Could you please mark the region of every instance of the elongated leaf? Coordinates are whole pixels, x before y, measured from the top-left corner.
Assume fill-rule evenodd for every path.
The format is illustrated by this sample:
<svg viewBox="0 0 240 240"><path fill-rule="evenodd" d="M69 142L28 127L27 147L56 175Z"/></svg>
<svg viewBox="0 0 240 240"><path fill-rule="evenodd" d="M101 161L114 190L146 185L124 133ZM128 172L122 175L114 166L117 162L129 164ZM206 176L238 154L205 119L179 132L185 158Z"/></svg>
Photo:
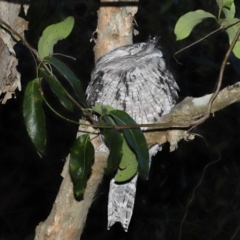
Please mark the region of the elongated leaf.
<svg viewBox="0 0 240 240"><path fill-rule="evenodd" d="M45 69L41 68L39 68L40 73L41 73L44 78L49 84L52 90L58 98L61 103L64 107L70 111L73 111L73 104L69 98L67 97L66 92L66 91L59 81L53 76L49 75Z"/></svg>
<svg viewBox="0 0 240 240"><path fill-rule="evenodd" d="M117 170L121 160L122 159L123 151L122 147L123 143L123 138L120 132L114 129L109 129L105 128L103 132L104 138L110 151L108 158L108 166L106 170L104 171L108 174L109 174L115 170ZM110 125L111 125L115 124L111 118L107 116L104 116L103 118L106 123Z"/></svg>
<svg viewBox="0 0 240 240"><path fill-rule="evenodd" d="M42 98L41 94L39 90L40 82L40 80L41 79L37 78L32 81L28 83L27 87L24 94L23 107L23 114L26 127L29 135L33 143L38 150L43 153L45 152L46 138L45 117L42 107Z"/></svg>
<svg viewBox="0 0 240 240"><path fill-rule="evenodd" d="M232 7L233 5L234 7L230 8L232 9L224 8L223 11L227 19L234 18L235 15L235 5L233 3Z"/></svg>
<svg viewBox="0 0 240 240"><path fill-rule="evenodd" d="M175 40L181 40L189 36L195 26L201 22L202 22L203 19L210 18L215 18L215 16L208 12L206 12L202 10L197 10L195 11L189 12L184 15L180 17L175 26L174 32L176 36L177 39Z"/></svg>
<svg viewBox="0 0 240 240"><path fill-rule="evenodd" d="M132 149L136 153L138 161L138 170L140 177L144 179L148 179L149 165L149 153L147 145L146 140L142 131L138 127L137 129L133 128L135 129L124 129L122 130L125 138L127 142ZM136 122L125 112L118 110L113 110L109 112L109 114L114 120L118 125L129 125L136 124Z"/></svg>
<svg viewBox="0 0 240 240"><path fill-rule="evenodd" d="M138 170L138 164L136 156L132 150L129 147L125 139L124 139L122 144L123 154L120 165L119 166L121 170L116 174L115 179L116 182L122 182L130 180L137 172Z"/></svg>
<svg viewBox="0 0 240 240"><path fill-rule="evenodd" d="M224 13L227 19L228 18L234 18L236 10L234 2L234 0L216 0L217 3L219 7Z"/></svg>
<svg viewBox="0 0 240 240"><path fill-rule="evenodd" d="M56 58L52 57L53 56L49 56L44 58L44 60L48 62L56 68L61 75L65 77L65 78L71 85L76 95L80 101L83 105L83 106L87 106L86 104L85 95L82 88L81 82L76 76L68 67L67 65L66 65L61 61Z"/></svg>
<svg viewBox="0 0 240 240"><path fill-rule="evenodd" d="M237 24L231 27L226 29L226 31L228 35L229 40L229 44L231 44L239 28L239 24ZM240 40L239 38L235 45L233 49L233 53L234 53L236 57L240 59ZM223 26L226 25L232 24L238 22L240 19L236 18L231 18L233 19L225 19L222 23Z"/></svg>
<svg viewBox="0 0 240 240"><path fill-rule="evenodd" d="M39 55L42 59L47 56L52 55L53 51L53 47L57 42L58 41L66 38L71 32L73 28L74 24L74 18L72 17L68 17L63 21L56 24L53 24L49 26L44 30L42 35L38 43L38 51Z"/></svg>
<svg viewBox="0 0 240 240"><path fill-rule="evenodd" d="M79 136L75 141L72 148L70 153L69 170L72 181L73 182L74 192L78 200L81 198L84 192L87 180L89 175L91 171L92 161L94 157L94 148L91 142L88 134L84 134L84 135Z"/></svg>

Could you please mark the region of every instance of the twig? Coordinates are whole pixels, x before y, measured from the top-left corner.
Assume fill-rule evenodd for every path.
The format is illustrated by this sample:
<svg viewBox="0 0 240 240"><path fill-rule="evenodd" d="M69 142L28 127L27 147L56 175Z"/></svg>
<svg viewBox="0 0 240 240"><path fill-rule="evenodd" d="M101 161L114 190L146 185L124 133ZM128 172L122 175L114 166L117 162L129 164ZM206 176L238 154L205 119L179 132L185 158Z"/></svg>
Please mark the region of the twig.
<svg viewBox="0 0 240 240"><path fill-rule="evenodd" d="M59 53L54 53L51 55L57 55L61 56L72 59L72 60L76 61L76 57L75 59L74 57L63 54Z"/></svg>
<svg viewBox="0 0 240 240"><path fill-rule="evenodd" d="M176 58L175 57L175 55L176 55L181 52L200 42L212 35L221 30L224 30L233 26L239 23L240 23L240 20L232 24L225 26L220 26L219 28L208 34L202 38L194 42L187 46L176 52L173 56L175 58L176 60L178 62Z"/></svg>
<svg viewBox="0 0 240 240"><path fill-rule="evenodd" d="M240 34L240 28L239 28L228 50L223 60L220 71L218 80L216 89L211 97L209 101L207 113L206 112L205 116L200 119L196 121L192 122L192 124L195 124L189 131L193 128L202 123L207 119L208 119L211 113L211 110L214 99L215 99L219 92L221 87L223 76L223 75L227 61L229 57L231 52L239 38Z"/></svg>
<svg viewBox="0 0 240 240"><path fill-rule="evenodd" d="M186 219L188 212L188 210L190 205L193 201L195 197L195 193L198 188L201 184L203 180L206 173L206 171L211 165L216 163L220 161L221 160L221 156L219 153L219 158L209 163L205 166L201 177L197 185L194 187L191 198L190 199L187 204L186 208L185 213L182 220L180 225L179 236L178 240L181 240L182 234L183 225Z"/></svg>
<svg viewBox="0 0 240 240"><path fill-rule="evenodd" d="M196 41L185 47L181 49L175 53L174 53L173 57L177 60L175 57L175 55L176 55L181 52L200 42L204 40L206 38L207 38L213 34L225 28L222 26L219 27L219 28L212 32L208 34L202 38Z"/></svg>

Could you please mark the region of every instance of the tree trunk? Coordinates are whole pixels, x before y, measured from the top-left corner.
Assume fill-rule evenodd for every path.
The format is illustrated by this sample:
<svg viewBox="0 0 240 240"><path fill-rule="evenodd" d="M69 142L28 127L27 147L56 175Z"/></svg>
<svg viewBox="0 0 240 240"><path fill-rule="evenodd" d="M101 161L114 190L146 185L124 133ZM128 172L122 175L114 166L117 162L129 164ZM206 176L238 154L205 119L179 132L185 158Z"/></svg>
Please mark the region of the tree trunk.
<svg viewBox="0 0 240 240"><path fill-rule="evenodd" d="M4 25L2 21L6 23L19 34L22 35L27 28L28 24L23 18L18 17L21 7L21 0L18 1L0 1L0 20L2 20L0 23L1 28L0 29L0 95L5 94L0 103L5 104L8 99L12 98L12 94L14 94L16 89L21 90L20 74L15 67L19 64L18 63L15 52L13 48L16 43L15 37L9 29ZM27 5L24 11L27 11Z"/></svg>

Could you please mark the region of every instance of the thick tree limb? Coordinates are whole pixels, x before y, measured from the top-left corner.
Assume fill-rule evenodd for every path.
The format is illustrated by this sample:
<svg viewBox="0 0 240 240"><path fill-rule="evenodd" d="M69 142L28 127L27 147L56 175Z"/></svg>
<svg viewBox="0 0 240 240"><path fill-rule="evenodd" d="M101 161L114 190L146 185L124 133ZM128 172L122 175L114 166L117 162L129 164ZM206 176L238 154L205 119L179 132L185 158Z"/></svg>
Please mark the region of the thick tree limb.
<svg viewBox="0 0 240 240"><path fill-rule="evenodd" d="M178 141L179 141L183 138L186 140L193 137L191 135L187 134L186 130L190 127L194 125L194 121L200 118L205 115L208 109L209 101L211 98L212 94L209 94L202 97L196 98L188 97L174 107L171 112L161 118L159 122L159 128L174 128L185 128L185 130L172 130L170 135L170 131L156 131L156 127L154 132L149 132L145 134L147 141L150 146L156 143L162 144L168 141L171 143L173 148L170 150L174 150ZM240 102L240 81L235 84L227 87L221 90L213 102L211 110L212 114L213 113L222 109L236 102ZM150 130L154 130L153 128Z"/></svg>
<svg viewBox="0 0 240 240"><path fill-rule="evenodd" d="M69 173L69 156L66 162L62 173L63 179L58 195L54 203L51 213L45 222L39 224L36 230L35 240L49 240L64 240L69 239L74 240L78 240L83 230L87 216L88 211L90 207L96 192L99 184L102 180L104 173L104 169L106 166L106 161L107 157L106 153L98 152L95 156L95 162L92 168L92 173L87 183L87 184L83 199L82 201L76 201L74 197L73 190L72 182ZM91 136L93 138L92 142L94 145L95 149L97 149L101 143L99 138L95 134ZM84 134L86 132L92 132L95 130L90 127L86 128L84 126L80 126L79 130L81 131L80 134Z"/></svg>

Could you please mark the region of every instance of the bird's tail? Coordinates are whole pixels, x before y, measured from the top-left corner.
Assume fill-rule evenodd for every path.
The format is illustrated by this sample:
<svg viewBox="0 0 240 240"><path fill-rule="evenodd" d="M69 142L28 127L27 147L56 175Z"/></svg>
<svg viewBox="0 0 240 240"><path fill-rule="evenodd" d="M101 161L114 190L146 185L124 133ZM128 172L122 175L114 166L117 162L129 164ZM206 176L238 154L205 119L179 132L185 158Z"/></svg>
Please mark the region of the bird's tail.
<svg viewBox="0 0 240 240"><path fill-rule="evenodd" d="M135 201L136 189L138 174L137 174L128 182L120 184L115 181L114 178L110 181L110 186L108 200L108 231L112 225L117 222L120 222L126 233L128 231L128 227L130 223L133 211ZM157 144L156 144L149 149L149 157L150 155L149 163L149 167L150 169L151 161L151 157L155 155L157 152L161 150L161 146Z"/></svg>
<svg viewBox="0 0 240 240"><path fill-rule="evenodd" d="M120 222L126 233L128 230L128 228L132 215L135 201L136 187L138 177L137 173L129 182L121 184L119 184L115 182L114 177L110 182L110 186L108 200L108 231L112 225L116 222Z"/></svg>

